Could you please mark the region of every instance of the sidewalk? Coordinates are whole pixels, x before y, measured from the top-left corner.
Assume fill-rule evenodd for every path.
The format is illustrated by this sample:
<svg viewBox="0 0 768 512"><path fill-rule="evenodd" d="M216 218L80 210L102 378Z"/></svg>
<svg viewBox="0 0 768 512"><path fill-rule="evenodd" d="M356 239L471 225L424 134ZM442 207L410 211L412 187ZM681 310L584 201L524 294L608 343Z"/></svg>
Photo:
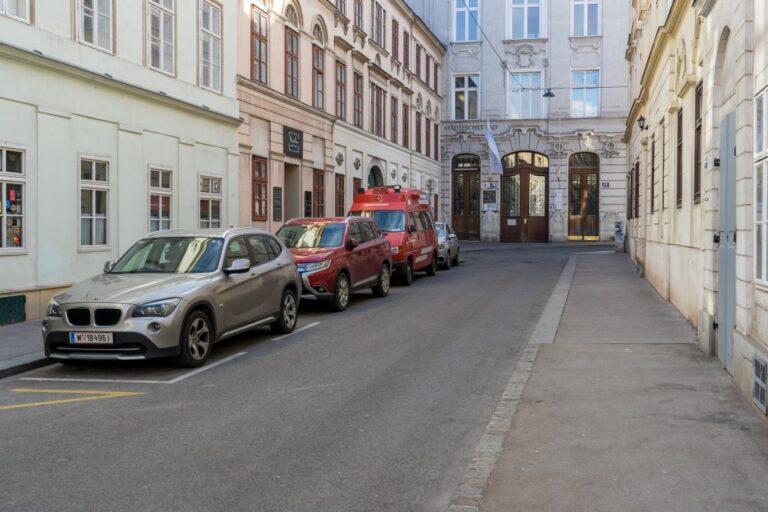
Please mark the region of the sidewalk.
<svg viewBox="0 0 768 512"><path fill-rule="evenodd" d="M587 249L598 248L604 250L616 250L616 244L613 242L576 242L572 241L564 242L538 243L510 243L488 242L472 241L462 240L460 243L460 252L500 251L540 249L565 248L581 247Z"/></svg>
<svg viewBox="0 0 768 512"><path fill-rule="evenodd" d="M623 254L580 255L554 344L541 345L480 507L483 512L588 512L768 511L768 423L744 400L716 358L705 356L696 345L692 327L644 279L638 278Z"/></svg>
<svg viewBox="0 0 768 512"><path fill-rule="evenodd" d="M44 357L40 319L6 326L0 326L0 378L4 377L49 364L48 360Z"/></svg>

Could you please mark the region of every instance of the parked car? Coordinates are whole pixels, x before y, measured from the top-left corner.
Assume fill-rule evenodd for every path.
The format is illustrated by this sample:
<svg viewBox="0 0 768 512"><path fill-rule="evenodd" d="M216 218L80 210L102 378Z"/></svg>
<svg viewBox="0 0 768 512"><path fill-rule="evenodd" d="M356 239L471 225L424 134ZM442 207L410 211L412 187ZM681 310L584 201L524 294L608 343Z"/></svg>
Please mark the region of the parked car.
<svg viewBox="0 0 768 512"><path fill-rule="evenodd" d="M447 270L453 265L460 265L460 260L459 256L460 246L459 241L457 236L454 232L449 224L444 222L436 222L435 224L438 240L438 264Z"/></svg>
<svg viewBox="0 0 768 512"><path fill-rule="evenodd" d="M414 271L425 270L428 276L436 275L438 254L437 247L437 236L427 195L417 189L396 187L378 187L365 190L355 196L349 215L374 219L386 234L391 246L393 265L393 276L400 278L405 285L412 284Z"/></svg>
<svg viewBox="0 0 768 512"><path fill-rule="evenodd" d="M277 236L291 251L297 263L303 286L301 295L311 298L330 301L335 310L342 311L348 307L351 292L370 287L375 296L383 297L389 294L391 270L390 244L376 223L370 219L344 218L304 218L291 220L278 231Z"/></svg>
<svg viewBox="0 0 768 512"><path fill-rule="evenodd" d="M289 333L295 329L301 285L295 262L289 251L271 234L255 229L176 231L154 232L136 243L116 262L107 262L103 274L79 282L50 301L42 327L45 355L61 361L105 359L132 360L174 356L178 364L188 367L200 366L210 357L214 343L258 326L269 325L275 333Z"/></svg>

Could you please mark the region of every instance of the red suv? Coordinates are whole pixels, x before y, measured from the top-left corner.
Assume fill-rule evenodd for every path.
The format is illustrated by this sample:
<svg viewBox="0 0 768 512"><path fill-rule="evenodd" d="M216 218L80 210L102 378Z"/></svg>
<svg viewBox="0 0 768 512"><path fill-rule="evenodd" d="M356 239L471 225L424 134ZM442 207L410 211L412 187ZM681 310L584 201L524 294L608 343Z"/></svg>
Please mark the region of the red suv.
<svg viewBox="0 0 768 512"><path fill-rule="evenodd" d="M359 218L302 218L291 220L278 231L277 236L290 250L296 261L303 285L302 297L331 301L335 310L342 311L347 308L351 292L370 287L376 297L383 297L389 294L391 271L390 243L374 220Z"/></svg>

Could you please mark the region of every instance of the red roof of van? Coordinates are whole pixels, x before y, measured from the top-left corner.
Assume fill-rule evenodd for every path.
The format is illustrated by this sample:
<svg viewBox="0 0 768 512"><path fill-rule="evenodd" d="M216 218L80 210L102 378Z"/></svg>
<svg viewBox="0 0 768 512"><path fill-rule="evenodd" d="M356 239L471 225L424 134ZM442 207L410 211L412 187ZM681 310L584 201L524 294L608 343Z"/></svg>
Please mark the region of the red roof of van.
<svg viewBox="0 0 768 512"><path fill-rule="evenodd" d="M383 210L390 209L403 209L406 205L411 206L425 205L429 207L429 200L423 191L414 188L394 187L389 187L378 187L366 189L364 193L356 194L354 198L354 203L351 209L352 211L368 209L372 207Z"/></svg>

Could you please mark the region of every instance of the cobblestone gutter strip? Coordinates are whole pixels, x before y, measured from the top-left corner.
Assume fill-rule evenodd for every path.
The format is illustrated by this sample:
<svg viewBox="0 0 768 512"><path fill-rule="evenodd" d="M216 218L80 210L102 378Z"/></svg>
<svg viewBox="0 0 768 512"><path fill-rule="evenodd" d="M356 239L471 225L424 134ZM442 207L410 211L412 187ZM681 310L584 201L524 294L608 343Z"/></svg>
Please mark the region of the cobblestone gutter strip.
<svg viewBox="0 0 768 512"><path fill-rule="evenodd" d="M543 343L553 343L576 268L577 256L570 257L524 350L511 376L471 460L463 479L452 496L447 512L479 512L488 483L502 450L505 437L511 426L514 415L522 399L523 391L532 371L538 352L538 346Z"/></svg>

